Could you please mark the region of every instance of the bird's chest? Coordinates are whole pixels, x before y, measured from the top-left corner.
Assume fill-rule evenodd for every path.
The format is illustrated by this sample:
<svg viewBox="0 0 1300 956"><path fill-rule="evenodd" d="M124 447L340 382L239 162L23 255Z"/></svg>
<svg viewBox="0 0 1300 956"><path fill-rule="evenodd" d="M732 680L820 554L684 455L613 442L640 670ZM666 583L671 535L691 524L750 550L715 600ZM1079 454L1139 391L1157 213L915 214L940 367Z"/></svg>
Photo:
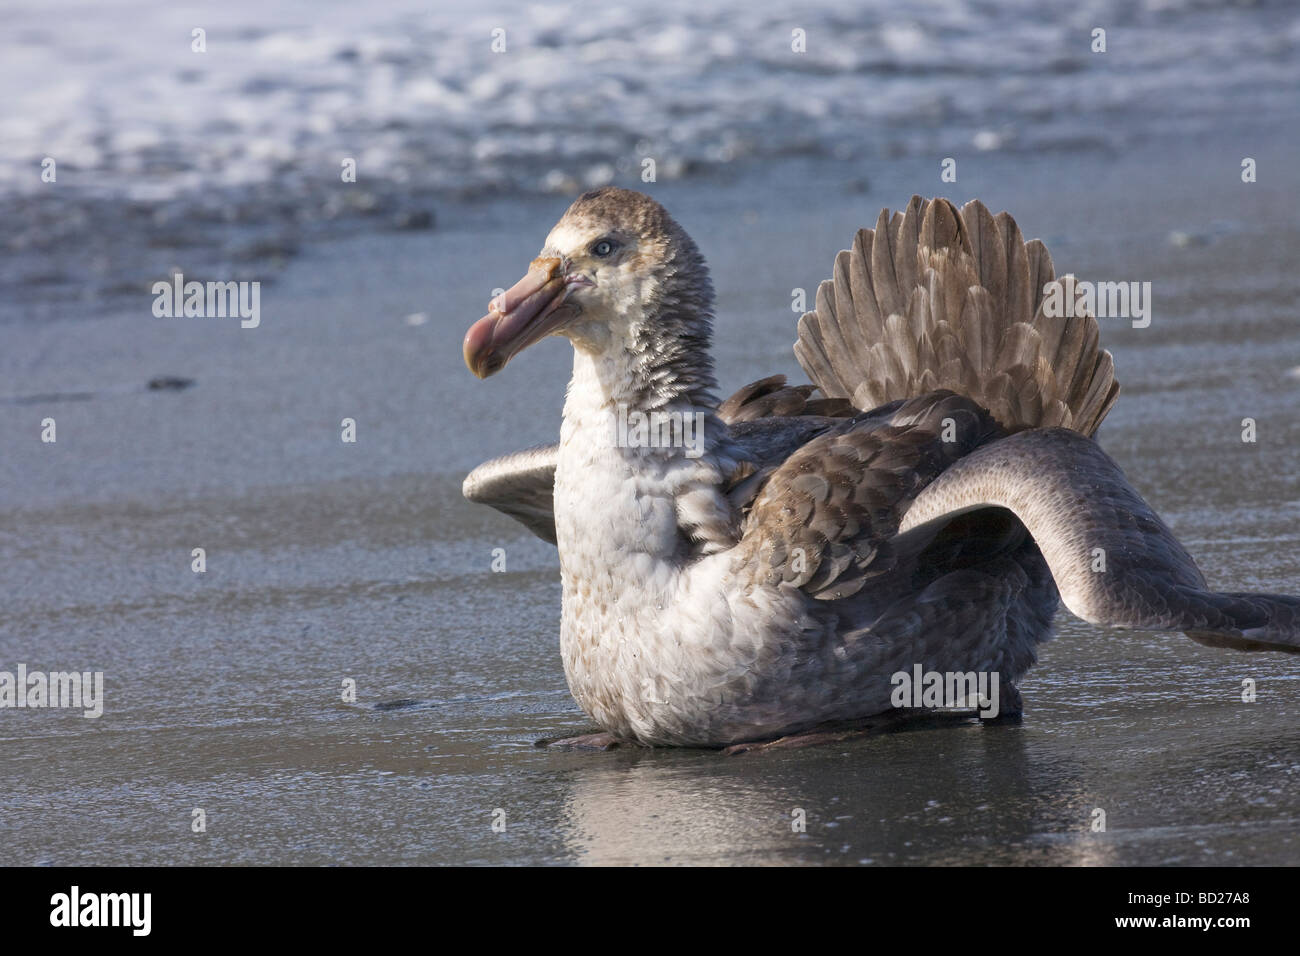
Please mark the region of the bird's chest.
<svg viewBox="0 0 1300 956"><path fill-rule="evenodd" d="M670 469L642 460L631 460L626 451L600 441L600 434L590 429L565 430L557 463L555 489L556 530L563 585L562 653L571 690L583 708L605 727L626 729L637 704L656 701L654 665L663 662L664 643L676 640L665 627L681 572L676 558L680 545L675 499L678 490Z"/></svg>
<svg viewBox="0 0 1300 956"><path fill-rule="evenodd" d="M670 561L680 547L676 501L682 485L670 463L618 445L615 424L603 417L563 429L556 471L554 498L557 538L562 566L599 566L613 574L642 575L647 569L645 561ZM635 567L624 567L629 560Z"/></svg>

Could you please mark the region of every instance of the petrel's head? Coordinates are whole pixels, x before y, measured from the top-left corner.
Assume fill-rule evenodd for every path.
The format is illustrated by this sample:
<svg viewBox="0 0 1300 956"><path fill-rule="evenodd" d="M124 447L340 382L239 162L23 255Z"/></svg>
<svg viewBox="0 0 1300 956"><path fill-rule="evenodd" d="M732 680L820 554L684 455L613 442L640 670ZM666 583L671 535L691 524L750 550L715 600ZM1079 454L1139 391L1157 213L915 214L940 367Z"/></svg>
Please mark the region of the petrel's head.
<svg viewBox="0 0 1300 956"><path fill-rule="evenodd" d="M490 302L489 314L472 325L463 340L467 367L482 379L500 370L516 353L550 334L565 335L577 349L596 354L623 351L648 372L690 366L703 373L690 376L692 386L712 386L708 352L713 291L705 263L693 241L656 200L635 191L606 187L579 196L551 231L540 254L520 281Z"/></svg>

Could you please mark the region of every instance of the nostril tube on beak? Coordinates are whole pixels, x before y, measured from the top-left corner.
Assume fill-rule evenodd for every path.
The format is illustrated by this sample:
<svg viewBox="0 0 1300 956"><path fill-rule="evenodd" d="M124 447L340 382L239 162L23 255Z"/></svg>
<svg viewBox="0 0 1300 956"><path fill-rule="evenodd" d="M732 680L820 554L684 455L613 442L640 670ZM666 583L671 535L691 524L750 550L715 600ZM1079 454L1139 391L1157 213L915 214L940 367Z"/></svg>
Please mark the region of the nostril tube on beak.
<svg viewBox="0 0 1300 956"><path fill-rule="evenodd" d="M563 272L563 260L557 257L539 257L530 262L530 271L536 270L540 272L546 281L561 276Z"/></svg>
<svg viewBox="0 0 1300 956"><path fill-rule="evenodd" d="M503 314L513 312L521 302L552 279L559 276L562 262L559 258L547 257L538 257L531 262L525 278L511 288L492 298L489 303L489 311Z"/></svg>
<svg viewBox="0 0 1300 956"><path fill-rule="evenodd" d="M466 334L463 347L466 364L477 377L484 378L500 370L516 352L554 330L555 324L546 320L564 300L566 291L562 259L555 257L538 257L532 261L526 275L511 287L489 301L488 314L473 325Z"/></svg>

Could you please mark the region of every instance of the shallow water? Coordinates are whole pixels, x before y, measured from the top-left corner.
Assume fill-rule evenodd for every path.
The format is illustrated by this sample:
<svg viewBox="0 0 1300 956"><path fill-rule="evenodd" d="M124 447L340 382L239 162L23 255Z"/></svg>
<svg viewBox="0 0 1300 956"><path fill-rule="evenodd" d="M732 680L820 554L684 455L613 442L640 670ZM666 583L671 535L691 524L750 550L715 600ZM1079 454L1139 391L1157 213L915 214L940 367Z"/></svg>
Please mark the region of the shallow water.
<svg viewBox="0 0 1300 956"><path fill-rule="evenodd" d="M1300 17L1286 0L1096 0L1061 10L1030 0L922 0L903 6L884 0L791 7L780 0L660 0L654 7L578 0L561 8L522 0L352 3L341 0L161 4L154 0L49 0L9 12L0 79L9 94L0 122L0 189L41 190L31 171L46 155L68 164L70 185L143 200L274 181L283 190L315 178L321 187L336 185L341 156L358 158L360 179L451 190L518 188L568 193L584 182L600 182L651 155L671 179L689 168L748 157L877 155L975 148L984 151L1127 147L1157 134L1193 135L1220 128L1248 102L1254 115L1294 119ZM1106 29L1106 50L1094 52L1094 29ZM53 73L54 83L32 84L33 72ZM194 30L204 30L203 51L195 50Z"/></svg>
<svg viewBox="0 0 1300 956"><path fill-rule="evenodd" d="M38 325L0 325L0 595L0 668L104 670L105 714L95 721L62 710L0 710L1 830L14 863L1270 863L1300 863L1300 672L1293 657L1213 651L1174 635L1104 631L1060 613L1059 635L1021 686L1027 710L1020 726L947 721L812 750L726 758L710 752L548 753L532 741L589 729L566 689L558 651L559 587L555 551L507 519L462 501L458 482L477 461L556 436L569 347L544 342L487 384L474 381L460 361L459 339L494 287L517 278L564 204L551 199L444 207L438 230L311 244L264 293L262 327L243 331L232 320L154 319L145 296L132 309ZM1156 308L1149 329L1102 322L1125 392L1100 438L1221 588L1300 592L1300 335L1295 143L1283 135L1250 144L1269 176L1249 188L1238 181L1239 143L1197 151L1029 158L972 165L949 194L1011 209L1027 234L1046 238L1060 272L1154 282ZM823 279L837 250L884 205L941 189L929 161L860 164L804 160L657 190L709 256L720 298L716 353L724 388L779 370L795 375L790 289ZM183 392L148 392L139 386L158 374L195 378ZM44 416L58 420L55 446L37 441ZM339 441L341 418L358 420L358 443ZM1241 418L1258 420L1259 442L1241 443ZM207 549L207 572L189 570L193 547ZM1258 701L1241 703L1242 678L1257 681ZM190 832L193 809L207 811L207 833ZM505 548L507 573L490 571L494 548ZM1090 832L1095 808L1106 810L1107 832ZM346 678L357 681L357 702L340 699ZM792 832L795 810L805 811L807 832Z"/></svg>
<svg viewBox="0 0 1300 956"><path fill-rule="evenodd" d="M586 186L639 181L650 160L659 183L794 157L859 161L952 157L977 165L1048 150L1106 156L1174 136L1193 146L1251 128L1293 128L1300 117L1300 17L1290 0L1101 0L1045 7L1039 0L865 0L791 6L783 0L659 0L655 4L452 0L305 0L196 2L48 0L10 10L0 40L0 200L6 212L0 267L0 323L46 321L116 307L178 270L191 278L272 281L304 245L320 238L430 228L447 198L547 193L569 197ZM1106 51L1092 52L1096 29L1106 29ZM355 163L356 182L342 183L344 161ZM43 180L45 162L54 162L55 182ZM195 51L194 30L204 30L204 51Z"/></svg>

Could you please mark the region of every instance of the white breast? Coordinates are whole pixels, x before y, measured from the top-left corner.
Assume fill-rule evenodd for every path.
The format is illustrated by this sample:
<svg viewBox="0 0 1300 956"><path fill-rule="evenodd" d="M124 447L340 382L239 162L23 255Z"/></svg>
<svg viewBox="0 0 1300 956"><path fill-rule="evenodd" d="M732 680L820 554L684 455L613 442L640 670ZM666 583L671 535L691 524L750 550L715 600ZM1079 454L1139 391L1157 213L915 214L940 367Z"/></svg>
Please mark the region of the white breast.
<svg viewBox="0 0 1300 956"><path fill-rule="evenodd" d="M597 723L615 734L658 743L680 742L727 717L719 710L724 686L753 665L757 634L796 616L792 608L773 617L771 602L731 594L727 585L730 556L725 552L687 561L679 526L684 506L699 511L699 502L723 501L717 489L720 477L708 457L688 458L681 450L620 447L618 440L618 411L589 380L588 360L579 353L566 405L555 479L555 517L563 586L562 654L570 688L576 700Z"/></svg>

